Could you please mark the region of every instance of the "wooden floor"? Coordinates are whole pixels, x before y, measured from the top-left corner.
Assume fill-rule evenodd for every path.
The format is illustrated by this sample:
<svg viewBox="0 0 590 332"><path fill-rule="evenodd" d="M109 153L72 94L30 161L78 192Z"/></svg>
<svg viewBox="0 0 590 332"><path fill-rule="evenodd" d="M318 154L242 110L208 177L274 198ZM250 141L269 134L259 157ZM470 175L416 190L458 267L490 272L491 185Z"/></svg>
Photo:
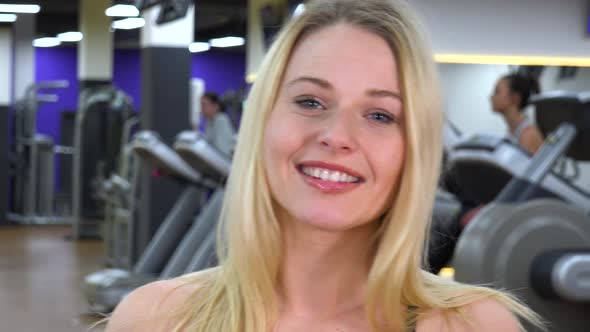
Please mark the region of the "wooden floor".
<svg viewBox="0 0 590 332"><path fill-rule="evenodd" d="M0 226L0 330L8 332L79 332L84 331L101 317L87 313L88 307L80 290L81 283L85 275L103 268L103 243L96 240L74 241L65 239L70 232L70 227L60 226Z"/></svg>

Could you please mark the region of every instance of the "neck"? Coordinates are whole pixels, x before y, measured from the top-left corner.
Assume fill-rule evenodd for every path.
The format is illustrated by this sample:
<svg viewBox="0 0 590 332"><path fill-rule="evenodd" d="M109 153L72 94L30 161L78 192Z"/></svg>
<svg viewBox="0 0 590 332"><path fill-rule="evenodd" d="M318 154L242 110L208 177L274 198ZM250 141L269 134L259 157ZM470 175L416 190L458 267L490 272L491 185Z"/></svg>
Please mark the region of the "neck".
<svg viewBox="0 0 590 332"><path fill-rule="evenodd" d="M345 231L332 231L320 230L304 223L295 221L288 223L284 223L284 257L279 276L279 293L282 301L281 312L289 314L293 314L303 317L327 318L362 308L365 302L365 289L372 256L372 238L376 230L376 225L372 224Z"/></svg>
<svg viewBox="0 0 590 332"><path fill-rule="evenodd" d="M514 133L519 124L525 119L525 115L517 109L516 108L512 108L503 113L503 116L508 126L510 133Z"/></svg>

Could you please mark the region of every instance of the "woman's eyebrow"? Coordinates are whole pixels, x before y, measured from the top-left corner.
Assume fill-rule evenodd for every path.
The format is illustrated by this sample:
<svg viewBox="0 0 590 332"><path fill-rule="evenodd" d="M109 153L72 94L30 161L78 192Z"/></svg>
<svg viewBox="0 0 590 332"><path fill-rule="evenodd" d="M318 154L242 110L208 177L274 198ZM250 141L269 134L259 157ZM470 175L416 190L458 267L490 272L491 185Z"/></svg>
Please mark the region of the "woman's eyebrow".
<svg viewBox="0 0 590 332"><path fill-rule="evenodd" d="M292 80L286 85L290 86L302 82L307 82L318 86L325 89L333 89L333 86L326 80L320 78L308 76L303 76ZM402 100L401 93L388 90L378 89L370 89L365 93L369 96L374 97L390 97L395 99Z"/></svg>
<svg viewBox="0 0 590 332"><path fill-rule="evenodd" d="M398 92L391 91L389 90L371 89L366 92L366 94L372 97L390 97L395 99L402 100L401 94Z"/></svg>
<svg viewBox="0 0 590 332"><path fill-rule="evenodd" d="M332 85L327 81L323 79L314 77L306 76L296 78L288 83L288 86L291 86L297 83L302 82L308 82L318 86L325 89L332 89Z"/></svg>

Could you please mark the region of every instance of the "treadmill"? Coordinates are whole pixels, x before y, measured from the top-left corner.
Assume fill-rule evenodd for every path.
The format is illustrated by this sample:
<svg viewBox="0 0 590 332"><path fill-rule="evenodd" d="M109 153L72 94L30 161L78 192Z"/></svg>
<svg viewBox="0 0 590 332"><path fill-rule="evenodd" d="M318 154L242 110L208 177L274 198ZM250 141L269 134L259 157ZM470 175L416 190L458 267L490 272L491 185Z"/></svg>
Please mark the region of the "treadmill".
<svg viewBox="0 0 590 332"><path fill-rule="evenodd" d="M490 285L513 292L548 322L549 331L584 331L588 329L588 314L590 310L590 196L588 192L574 186L553 172L554 164L564 155L579 161L590 161L590 95L561 92L550 92L535 96L531 99L536 108L536 117L539 126L547 138L539 151L521 166L525 170L513 176L491 203L487 204L465 228L457 244L452 264L455 269L455 280L466 283ZM536 327L524 325L527 331L538 331ZM488 169L514 169L506 165ZM561 186L551 188L550 179Z"/></svg>
<svg viewBox="0 0 590 332"><path fill-rule="evenodd" d="M209 222L210 228L203 228L198 219L196 223L192 222L200 205L194 202L199 202L204 188L209 189L215 189L221 186L220 182L213 180L202 175L185 162L176 152L161 141L156 133L144 131L137 134L132 143L132 147L135 154L144 161L157 167L165 173L187 184L187 188L183 192L165 219L131 271L116 269L107 269L90 274L85 279L83 291L93 311L106 312L112 310L125 295L137 287L158 279L165 270L167 278L183 273L184 269L169 267L171 257L185 256L192 257L193 252L181 252L179 244L184 242L186 232L199 225L202 231L209 232L217 218L206 206L201 209L214 222ZM133 235L133 224L128 234Z"/></svg>

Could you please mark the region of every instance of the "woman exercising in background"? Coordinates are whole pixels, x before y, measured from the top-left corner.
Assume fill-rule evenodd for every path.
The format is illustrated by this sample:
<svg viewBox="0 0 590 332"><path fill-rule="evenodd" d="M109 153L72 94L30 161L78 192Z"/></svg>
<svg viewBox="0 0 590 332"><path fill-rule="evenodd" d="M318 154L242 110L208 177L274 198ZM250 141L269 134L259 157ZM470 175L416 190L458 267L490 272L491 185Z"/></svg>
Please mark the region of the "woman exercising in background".
<svg viewBox="0 0 590 332"><path fill-rule="evenodd" d="M201 99L201 113L206 117L205 137L208 142L223 153L228 156L232 155L235 143L235 131L227 114L222 109L222 104L217 94L213 92L206 92Z"/></svg>
<svg viewBox="0 0 590 332"><path fill-rule="evenodd" d="M532 120L524 114L524 109L529 103L530 96L540 91L538 82L535 79L518 74L509 74L499 79L491 96L491 100L493 111L502 115L509 131L509 139L522 147L531 154L535 153L543 143L543 137L539 129Z"/></svg>

